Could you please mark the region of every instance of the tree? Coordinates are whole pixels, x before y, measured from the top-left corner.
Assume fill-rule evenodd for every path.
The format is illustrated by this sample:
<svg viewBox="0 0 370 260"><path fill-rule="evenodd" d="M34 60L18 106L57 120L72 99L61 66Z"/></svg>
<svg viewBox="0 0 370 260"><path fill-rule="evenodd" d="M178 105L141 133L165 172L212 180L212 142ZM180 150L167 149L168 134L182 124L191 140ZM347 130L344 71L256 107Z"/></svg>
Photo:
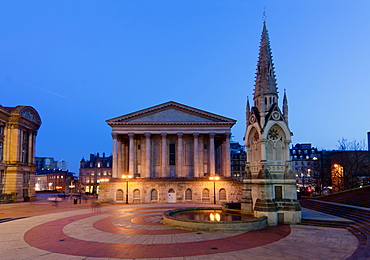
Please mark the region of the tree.
<svg viewBox="0 0 370 260"><path fill-rule="evenodd" d="M334 153L331 155L332 175L332 181L333 191L338 191L355 188L359 186L359 177L370 176L370 160L369 152L365 150L366 146L364 141L359 142L355 140L349 142L344 138L340 139L342 140L338 140L339 145L338 148L339 151Z"/></svg>
<svg viewBox="0 0 370 260"><path fill-rule="evenodd" d="M343 138L339 140L338 141L338 150L341 151L365 151L366 149L365 140L359 141L359 142L355 140L351 141L346 140L348 139Z"/></svg>

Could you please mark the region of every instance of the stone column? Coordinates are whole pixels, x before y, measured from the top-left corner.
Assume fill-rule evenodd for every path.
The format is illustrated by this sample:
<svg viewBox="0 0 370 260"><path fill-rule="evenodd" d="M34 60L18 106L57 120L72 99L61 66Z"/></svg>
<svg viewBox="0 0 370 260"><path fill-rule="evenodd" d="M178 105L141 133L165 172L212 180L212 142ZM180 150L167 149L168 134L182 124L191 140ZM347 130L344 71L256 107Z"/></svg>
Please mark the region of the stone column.
<svg viewBox="0 0 370 260"><path fill-rule="evenodd" d="M145 161L145 175L142 177L148 178L152 175L150 174L151 170L151 134L149 133L145 133L146 141Z"/></svg>
<svg viewBox="0 0 370 260"><path fill-rule="evenodd" d="M32 164L36 164L36 140L37 132L36 130L33 134L32 147Z"/></svg>
<svg viewBox="0 0 370 260"><path fill-rule="evenodd" d="M123 143L121 138L118 138L117 143L117 148L118 152L117 157L117 174L120 178L123 173L123 157L124 153L123 148Z"/></svg>
<svg viewBox="0 0 370 260"><path fill-rule="evenodd" d="M34 155L33 146L33 142L34 144L33 140L34 138L33 133L30 133L28 137L28 159L27 157L28 164L32 164L34 163L33 160L33 153Z"/></svg>
<svg viewBox="0 0 370 260"><path fill-rule="evenodd" d="M118 178L118 169L117 146L117 140L118 134L116 133L112 133L113 143L113 148L112 159L113 163L112 168L112 177L114 178Z"/></svg>
<svg viewBox="0 0 370 260"><path fill-rule="evenodd" d="M262 161L266 161L266 141L262 140L259 144L256 145L260 145L259 149L261 150L260 156L261 156L260 160Z"/></svg>
<svg viewBox="0 0 370 260"><path fill-rule="evenodd" d="M215 174L215 146L214 141L215 133L212 132L208 135L210 135L210 150L209 148L210 157L209 155L210 160L209 164L210 168L210 176L214 176Z"/></svg>
<svg viewBox="0 0 370 260"><path fill-rule="evenodd" d="M225 143L224 148L225 146L224 153L224 159L225 165L224 167L225 171L224 176L227 177L232 177L231 174L231 166L230 149L230 137L231 133L230 132L226 132L228 133L225 133Z"/></svg>
<svg viewBox="0 0 370 260"><path fill-rule="evenodd" d="M182 136L183 138L183 133L177 133L178 138L177 155L177 161L176 165L177 171L177 177L184 177L183 174L183 141Z"/></svg>
<svg viewBox="0 0 370 260"><path fill-rule="evenodd" d="M134 176L135 172L134 171L134 166L135 160L134 151L134 133L128 133L129 139L129 174L133 176Z"/></svg>
<svg viewBox="0 0 370 260"><path fill-rule="evenodd" d="M199 174L199 168L200 170L199 161L199 133L195 132L197 133L193 133L194 141L194 161L193 159L194 167L194 177L200 177Z"/></svg>
<svg viewBox="0 0 370 260"><path fill-rule="evenodd" d="M161 157L162 165L162 176L160 177L166 177L166 166L167 148L167 143L166 136L167 138L167 133L163 132L161 133L162 139L162 159Z"/></svg>

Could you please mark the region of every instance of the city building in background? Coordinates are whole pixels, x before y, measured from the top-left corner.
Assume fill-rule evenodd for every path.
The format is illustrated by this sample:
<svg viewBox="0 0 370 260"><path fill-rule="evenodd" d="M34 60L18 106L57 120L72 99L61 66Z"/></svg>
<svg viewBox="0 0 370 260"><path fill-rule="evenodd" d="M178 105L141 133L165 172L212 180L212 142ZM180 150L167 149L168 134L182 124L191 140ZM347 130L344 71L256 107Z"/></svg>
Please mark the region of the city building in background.
<svg viewBox="0 0 370 260"><path fill-rule="evenodd" d="M85 160L84 158L80 161L79 178L83 192L94 194L99 193L99 186L100 182L106 182L111 180L112 176L112 156L106 157L104 152L101 157L98 152L97 154L90 154L89 160Z"/></svg>
<svg viewBox="0 0 370 260"><path fill-rule="evenodd" d="M72 172L59 170L45 170L40 172L36 175L35 190L38 191L53 191L62 192L66 194L77 193L81 193L81 187L78 179Z"/></svg>
<svg viewBox="0 0 370 260"><path fill-rule="evenodd" d="M295 173L297 189L301 194L308 195L311 193L319 192L322 186L321 177L322 168L321 159L321 152L319 152L317 148L313 147L310 143L301 144L299 143L291 147L290 152L290 156L292 163L292 167Z"/></svg>
<svg viewBox="0 0 370 260"><path fill-rule="evenodd" d="M68 162L61 160L56 161L53 157L36 157L37 174L38 173L47 170L56 170L67 171L68 169Z"/></svg>
<svg viewBox="0 0 370 260"><path fill-rule="evenodd" d="M4 107L0 105L0 201L7 201L11 200L15 202L34 200L36 196L35 189L35 175L36 171L35 158L35 152L37 131L41 125L41 120L37 111L33 108L29 106Z"/></svg>
<svg viewBox="0 0 370 260"><path fill-rule="evenodd" d="M331 169L332 191L337 192L346 190L356 188L362 187L370 184L370 151L334 151L330 156L331 165Z"/></svg>
<svg viewBox="0 0 370 260"><path fill-rule="evenodd" d="M245 146L242 145L237 142L231 140L230 145L230 150L231 166L231 170L232 176L233 178L241 181L244 175L246 160L246 155Z"/></svg>

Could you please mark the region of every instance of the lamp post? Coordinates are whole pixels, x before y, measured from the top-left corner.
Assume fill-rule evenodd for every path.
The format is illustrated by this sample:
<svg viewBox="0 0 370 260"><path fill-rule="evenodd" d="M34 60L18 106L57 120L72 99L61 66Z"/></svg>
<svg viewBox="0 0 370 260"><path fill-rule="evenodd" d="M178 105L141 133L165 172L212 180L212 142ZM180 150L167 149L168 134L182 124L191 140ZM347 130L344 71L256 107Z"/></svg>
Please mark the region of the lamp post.
<svg viewBox="0 0 370 260"><path fill-rule="evenodd" d="M214 204L216 204L216 194L215 185L216 181L220 179L220 177L218 176L212 176L208 178L212 181L213 181L213 187L214 193L213 191L214 195Z"/></svg>
<svg viewBox="0 0 370 260"><path fill-rule="evenodd" d="M128 175L122 175L122 178L126 180L126 204L128 204L128 181L131 177L132 179L132 175L126 174Z"/></svg>

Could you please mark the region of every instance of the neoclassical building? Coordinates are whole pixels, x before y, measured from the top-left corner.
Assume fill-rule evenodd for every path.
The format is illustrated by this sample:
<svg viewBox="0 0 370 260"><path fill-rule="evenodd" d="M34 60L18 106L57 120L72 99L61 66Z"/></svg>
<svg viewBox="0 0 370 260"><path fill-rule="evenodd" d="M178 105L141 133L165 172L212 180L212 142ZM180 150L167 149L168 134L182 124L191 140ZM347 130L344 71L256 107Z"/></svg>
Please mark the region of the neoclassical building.
<svg viewBox="0 0 370 260"><path fill-rule="evenodd" d="M189 202L201 202L206 193L210 202L209 195L213 192L213 182L209 180L209 176L217 176L221 178L217 183L216 197L219 202L218 194L221 190L221 201L238 200L239 193L228 187L233 185L231 176L230 159L230 142L231 128L236 122L235 120L171 101L166 103L108 120L106 121L112 128L113 148L112 177L120 181L112 182L104 186L111 186L109 195L107 195L108 189L101 188L100 197L116 201L125 191L126 181L120 177L124 175L134 177L129 180L131 188L136 188L136 195L129 196L129 201L134 201L134 196L139 197L141 202L185 202L185 196ZM112 193L113 189L117 193Z"/></svg>
<svg viewBox="0 0 370 260"><path fill-rule="evenodd" d="M31 200L35 199L35 171L36 173L35 157L36 135L41 124L41 120L37 111L33 108L29 106L6 107L0 106L0 198L7 200L6 194L12 197L17 202Z"/></svg>

